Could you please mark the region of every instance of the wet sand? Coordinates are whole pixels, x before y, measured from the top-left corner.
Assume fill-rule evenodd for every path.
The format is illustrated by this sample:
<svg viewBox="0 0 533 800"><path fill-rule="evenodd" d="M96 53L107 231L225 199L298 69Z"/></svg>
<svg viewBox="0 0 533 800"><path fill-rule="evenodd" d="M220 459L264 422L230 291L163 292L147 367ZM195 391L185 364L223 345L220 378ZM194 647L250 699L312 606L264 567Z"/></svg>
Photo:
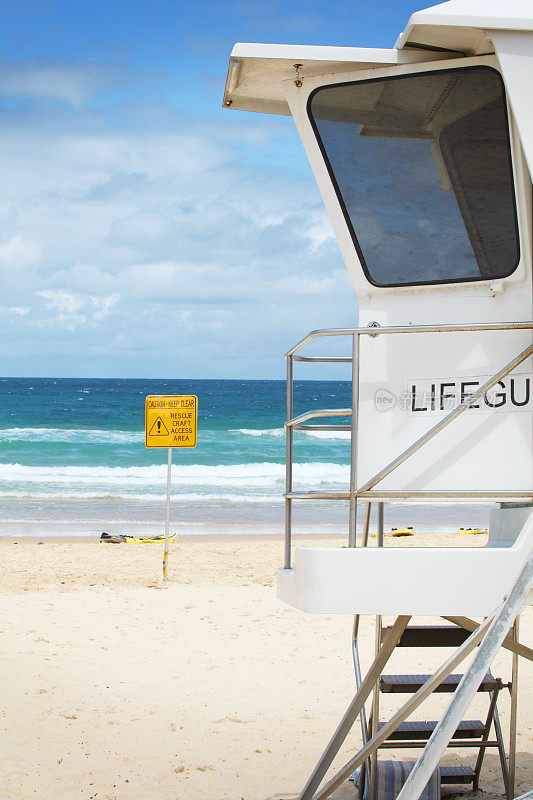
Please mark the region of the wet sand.
<svg viewBox="0 0 533 800"><path fill-rule="evenodd" d="M351 620L349 616L305 615L278 602L275 595L275 574L283 556L281 536L183 537L171 548L169 584L161 584L161 545L100 545L96 539L0 539L0 559L2 710L0 795L6 800L74 800L262 800L297 796L353 694L353 671L350 648ZM533 665L522 659L516 795L533 788ZM437 666L450 652L403 649L394 652L390 672L423 672ZM495 800L504 796L497 754L489 749L482 769L480 798ZM365 618L360 635L364 669L373 657L373 621ZM452 544L450 535L394 539L397 546ZM450 696L432 696L416 716L437 719ZM360 733L356 725L335 765L341 765L360 745ZM510 676L511 654L501 651L492 670L506 681ZM528 608L521 620L521 639L529 645L533 642L533 612ZM448 750L445 763L474 763L472 750ZM476 697L468 718L485 718L488 697ZM383 719L406 698L382 696ZM453 545L482 546L487 537L454 537ZM509 719L508 692L503 691L500 710L505 732ZM417 751L382 751L381 757L413 758ZM349 783L333 796L339 798L356 797Z"/></svg>

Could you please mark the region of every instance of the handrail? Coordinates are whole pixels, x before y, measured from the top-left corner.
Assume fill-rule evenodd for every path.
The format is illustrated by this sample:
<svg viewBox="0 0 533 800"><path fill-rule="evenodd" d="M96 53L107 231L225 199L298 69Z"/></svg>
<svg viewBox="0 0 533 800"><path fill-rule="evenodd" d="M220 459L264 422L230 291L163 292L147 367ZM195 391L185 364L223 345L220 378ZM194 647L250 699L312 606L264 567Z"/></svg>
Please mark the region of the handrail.
<svg viewBox="0 0 533 800"><path fill-rule="evenodd" d="M293 356L293 360L297 362L312 363L351 363L352 359L348 356L344 357L327 357L329 356L319 357Z"/></svg>
<svg viewBox="0 0 533 800"><path fill-rule="evenodd" d="M329 417L352 416L352 409L320 409L316 411L310 411L303 413L303 414L286 421L284 427L287 428L303 423L310 419L324 417Z"/></svg>
<svg viewBox="0 0 533 800"><path fill-rule="evenodd" d="M313 425L298 424L292 427L297 430L310 431L351 431L351 425L329 425L311 424Z"/></svg>
<svg viewBox="0 0 533 800"><path fill-rule="evenodd" d="M533 500L533 490L513 491L506 490L496 491L482 491L465 489L461 490L434 491L430 490L417 491L413 490L364 491L360 490L355 492L357 499L375 502L382 502L408 499L419 500L463 500L467 502L473 499L484 500L488 502L505 502L527 500ZM320 499L350 499L350 490L330 491L311 491L292 491L283 495L289 499L307 500Z"/></svg>
<svg viewBox="0 0 533 800"><path fill-rule="evenodd" d="M446 324L436 325L420 325L376 327L362 327L331 329L319 329L312 331L285 354L285 358L292 356L310 341L316 338L323 337L362 335L367 335L373 338L381 335L411 333L469 332L484 331L525 330L533 329L533 321L520 321L516 322L488 323L465 325L450 325Z"/></svg>
<svg viewBox="0 0 533 800"><path fill-rule="evenodd" d="M296 499L303 500L324 500L328 499L333 500L339 500L350 499L350 493L348 490L342 491L336 491L333 490L329 491L301 491L303 492L293 491L284 494L286 499L292 500Z"/></svg>
<svg viewBox="0 0 533 800"><path fill-rule="evenodd" d="M350 499L349 526L349 547L356 547L357 502L361 499L382 501L387 499L414 498L480 499L501 501L508 500L530 500L533 496L531 491L502 492L464 491L433 492L429 491L377 491L372 488L416 452L515 368L533 354L533 345L529 346L472 394L467 397L452 411L360 488L357 484L357 459L359 412L359 377L360 335L375 337L388 334L473 332L492 331L533 330L533 320L462 325L453 324L393 326L384 327L374 324L364 327L329 329L320 329L312 331L286 353L287 371L286 472L285 491L285 568L291 568L292 501L303 499ZM308 430L314 427L303 424L308 420L321 417L351 416L350 469L350 486L348 492L342 491L333 492L315 491L294 492L292 488L293 430ZM293 361L331 363L352 363L352 409L325 409L307 412L297 417L293 417ZM352 357L307 357L295 355L309 342L318 337L352 336ZM337 426L345 431L348 426Z"/></svg>

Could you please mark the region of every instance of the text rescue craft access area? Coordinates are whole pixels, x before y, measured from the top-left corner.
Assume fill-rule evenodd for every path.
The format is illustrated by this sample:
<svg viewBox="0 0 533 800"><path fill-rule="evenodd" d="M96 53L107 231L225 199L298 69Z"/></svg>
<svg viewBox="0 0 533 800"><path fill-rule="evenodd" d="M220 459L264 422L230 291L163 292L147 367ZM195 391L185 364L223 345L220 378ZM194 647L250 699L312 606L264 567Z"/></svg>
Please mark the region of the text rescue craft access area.
<svg viewBox="0 0 533 800"><path fill-rule="evenodd" d="M145 403L145 444L147 448L195 447L197 442L197 397L193 395L147 396Z"/></svg>

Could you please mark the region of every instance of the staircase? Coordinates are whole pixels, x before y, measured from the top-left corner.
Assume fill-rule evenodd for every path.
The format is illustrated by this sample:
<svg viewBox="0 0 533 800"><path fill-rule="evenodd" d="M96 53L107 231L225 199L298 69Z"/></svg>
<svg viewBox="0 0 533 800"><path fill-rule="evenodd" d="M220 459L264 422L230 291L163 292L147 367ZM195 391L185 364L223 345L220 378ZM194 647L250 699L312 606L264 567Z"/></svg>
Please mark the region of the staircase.
<svg viewBox="0 0 533 800"><path fill-rule="evenodd" d="M506 793L509 794L509 777L504 745L497 707L498 695L504 684L488 671L481 681L477 692L488 694L488 708L485 720L464 720L459 723L448 744L449 748L469 748L477 751L475 763L471 766L441 766L441 784L446 785L470 785L477 790L484 755L487 748L494 748L498 750ZM414 625L406 627L396 647L421 648L457 648L465 642L469 635L468 631L455 625ZM374 720L379 718L379 694L416 694L431 676L426 674L382 674L375 688L370 719L363 738L367 740L385 726L385 721L375 724ZM407 721L402 723L384 740L379 749L409 749L424 748L439 723L435 721ZM376 787L372 778L377 766L378 750L362 770L358 795L363 796L367 776L370 769L369 792L370 800L376 796ZM462 678L462 674L450 674L435 690L439 693L454 693ZM376 645L380 647L390 628L381 626L381 617L376 617ZM494 738L489 737L494 727Z"/></svg>

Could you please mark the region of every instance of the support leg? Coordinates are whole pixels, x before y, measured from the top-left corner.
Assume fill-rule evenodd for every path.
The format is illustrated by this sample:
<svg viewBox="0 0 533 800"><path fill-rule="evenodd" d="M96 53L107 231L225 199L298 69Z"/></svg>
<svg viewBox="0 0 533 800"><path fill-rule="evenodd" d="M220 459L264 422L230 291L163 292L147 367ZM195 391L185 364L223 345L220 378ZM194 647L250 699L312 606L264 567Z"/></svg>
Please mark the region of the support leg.
<svg viewBox="0 0 533 800"><path fill-rule="evenodd" d="M379 703L380 677L379 675L373 689L372 710L372 718L370 732L371 737L375 736L378 732L379 726ZM370 800L376 800L377 794L377 779L378 751L376 750L372 755L370 761ZM382 616L377 616L375 622L375 652L377 656L381 643Z"/></svg>
<svg viewBox="0 0 533 800"><path fill-rule="evenodd" d="M369 501L366 505L364 523L363 530L362 547L368 547L369 532L371 512L372 505Z"/></svg>
<svg viewBox="0 0 533 800"><path fill-rule="evenodd" d="M509 755L509 775L508 798L513 798L515 789L516 750L517 717L518 705L518 656L515 651L512 658L511 701L510 728ZM513 626L512 637L514 642L518 642L519 630L519 617L517 617Z"/></svg>
<svg viewBox="0 0 533 800"><path fill-rule="evenodd" d="M506 795L508 796L508 800L512 800L513 795L509 795L509 772L504 743L504 739L499 717L497 705L494 714L494 724L496 739L498 742L498 750L504 784Z"/></svg>
<svg viewBox="0 0 533 800"><path fill-rule="evenodd" d="M361 682L361 676L357 646L357 638L360 616L356 615L354 619L354 625L352 641L354 656L354 665L356 654L359 673L359 679L357 682L357 667L356 670L356 678L357 688L359 689ZM369 501L366 505L362 541L362 546L367 548L369 540L369 533L372 505ZM359 779L358 795L360 800L363 798L365 789L365 782L370 774L370 761L362 764ZM371 716L367 726L365 707L363 706L360 715L362 734L362 741L364 745L367 742L371 724Z"/></svg>
<svg viewBox="0 0 533 800"><path fill-rule="evenodd" d="M364 797L365 793L366 785L367 783L370 790L371 760L369 757L361 766L361 769L359 783L359 791L358 793L360 800ZM367 744L370 738L370 732L372 728L372 708L370 711L367 730L368 734L364 743Z"/></svg>
<svg viewBox="0 0 533 800"><path fill-rule="evenodd" d="M379 728L379 720L380 682L378 678L373 690L372 715L372 725L370 729L371 736L375 736L378 732ZM378 759L378 751L376 750L373 754L370 760L370 800L376 800L378 788L377 783ZM377 536L377 547L383 547L384 521L384 503L378 503ZM378 615L375 620L375 653L376 655L381 644L382 626L382 617Z"/></svg>
<svg viewBox="0 0 533 800"><path fill-rule="evenodd" d="M488 740L496 708L499 691L501 687L499 684L498 688L490 693L490 702L485 724L485 731L482 737L481 741L484 742ZM475 765L475 778L473 784L473 789L476 790L479 788L479 781L480 773L486 749L485 747L481 747Z"/></svg>
<svg viewBox="0 0 533 800"><path fill-rule="evenodd" d="M359 691L362 681L360 662L357 642L360 619L359 615L355 615L352 632L352 652L356 684L356 689ZM368 737L368 731L365 708L364 704L360 712L360 720L363 744L366 744ZM365 774L365 764L362 765L359 783L359 797L363 797Z"/></svg>

